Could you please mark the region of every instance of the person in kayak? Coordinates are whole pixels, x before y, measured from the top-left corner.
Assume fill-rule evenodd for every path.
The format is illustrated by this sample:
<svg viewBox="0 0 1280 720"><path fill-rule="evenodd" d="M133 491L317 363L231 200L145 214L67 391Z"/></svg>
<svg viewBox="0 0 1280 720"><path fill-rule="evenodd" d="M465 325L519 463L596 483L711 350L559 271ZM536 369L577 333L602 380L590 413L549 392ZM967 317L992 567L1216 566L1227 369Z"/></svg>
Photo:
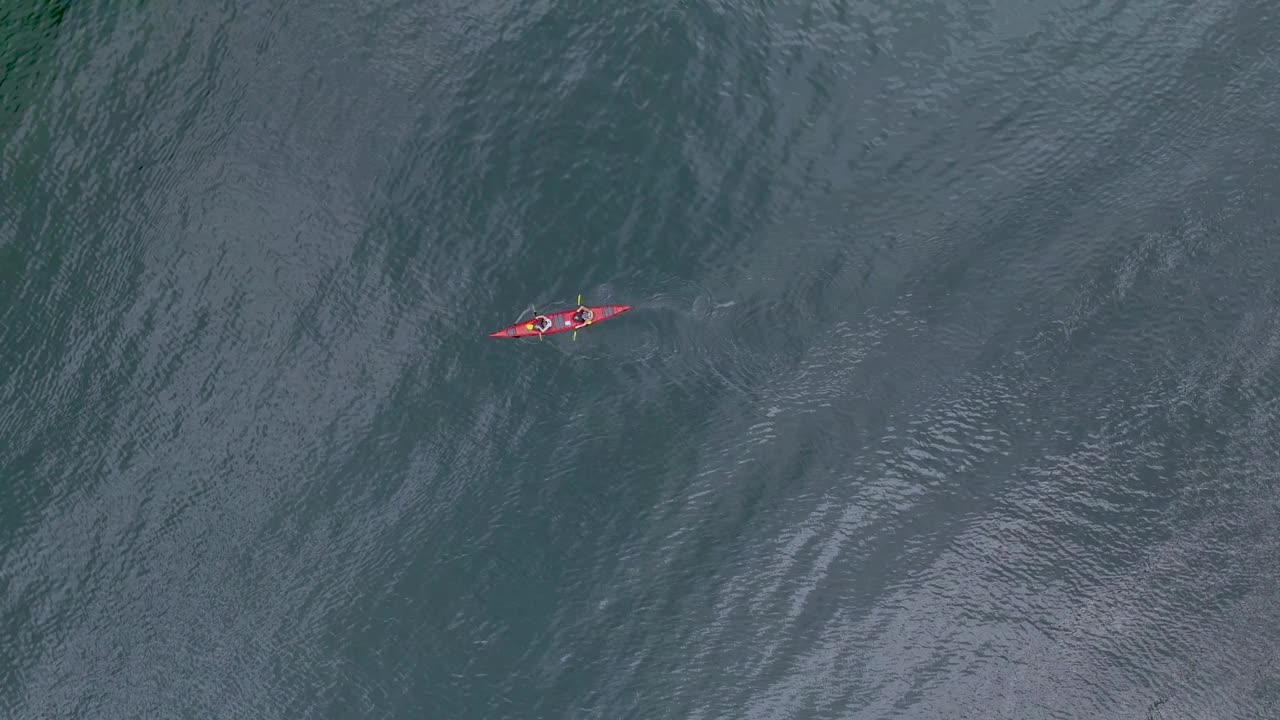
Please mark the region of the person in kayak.
<svg viewBox="0 0 1280 720"><path fill-rule="evenodd" d="M534 318L528 327L540 333L544 333L551 328L552 322L547 316L540 315Z"/></svg>
<svg viewBox="0 0 1280 720"><path fill-rule="evenodd" d="M579 306L572 319L576 325L585 325L590 324L593 320L593 314L592 310L584 306Z"/></svg>

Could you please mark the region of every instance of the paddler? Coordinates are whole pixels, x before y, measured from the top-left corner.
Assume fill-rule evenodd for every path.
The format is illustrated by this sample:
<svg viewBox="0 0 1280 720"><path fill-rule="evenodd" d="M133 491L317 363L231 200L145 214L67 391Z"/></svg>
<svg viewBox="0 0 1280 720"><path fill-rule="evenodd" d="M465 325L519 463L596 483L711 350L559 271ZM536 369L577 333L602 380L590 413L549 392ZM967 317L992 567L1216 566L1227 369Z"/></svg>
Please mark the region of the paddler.
<svg viewBox="0 0 1280 720"><path fill-rule="evenodd" d="M544 333L551 328L552 322L547 316L541 315L534 318L527 326L528 329L535 330L540 333Z"/></svg>
<svg viewBox="0 0 1280 720"><path fill-rule="evenodd" d="M593 320L593 314L592 310L584 306L579 306L572 318L575 324L580 326L590 324Z"/></svg>

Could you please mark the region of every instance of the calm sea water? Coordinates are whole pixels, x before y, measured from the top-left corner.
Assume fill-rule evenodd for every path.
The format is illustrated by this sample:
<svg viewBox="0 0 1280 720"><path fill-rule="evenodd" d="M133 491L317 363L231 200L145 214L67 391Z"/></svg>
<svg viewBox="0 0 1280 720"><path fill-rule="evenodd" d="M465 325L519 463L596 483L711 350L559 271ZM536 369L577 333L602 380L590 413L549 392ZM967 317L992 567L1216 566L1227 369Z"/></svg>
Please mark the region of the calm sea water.
<svg viewBox="0 0 1280 720"><path fill-rule="evenodd" d="M0 710L4 718L1136 719L1280 718L1280 10L1265 0L1032 2L658 1L63 2L4 0L0 15ZM485 337L527 311L571 304L579 295L636 309L578 335L525 343Z"/></svg>

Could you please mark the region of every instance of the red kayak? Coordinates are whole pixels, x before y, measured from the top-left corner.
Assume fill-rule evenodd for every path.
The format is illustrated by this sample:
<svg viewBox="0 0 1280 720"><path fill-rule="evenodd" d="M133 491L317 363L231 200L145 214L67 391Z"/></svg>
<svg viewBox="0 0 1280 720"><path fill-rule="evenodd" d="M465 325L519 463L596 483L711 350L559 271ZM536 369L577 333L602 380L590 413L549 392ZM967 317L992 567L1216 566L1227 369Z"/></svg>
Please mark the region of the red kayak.
<svg viewBox="0 0 1280 720"><path fill-rule="evenodd" d="M630 309L630 305L604 305L587 307L591 314L591 318L584 322L575 322L574 316L578 308L574 308L536 316L527 320L523 320L500 330L490 333L489 337L529 337L581 329L589 325L610 319Z"/></svg>

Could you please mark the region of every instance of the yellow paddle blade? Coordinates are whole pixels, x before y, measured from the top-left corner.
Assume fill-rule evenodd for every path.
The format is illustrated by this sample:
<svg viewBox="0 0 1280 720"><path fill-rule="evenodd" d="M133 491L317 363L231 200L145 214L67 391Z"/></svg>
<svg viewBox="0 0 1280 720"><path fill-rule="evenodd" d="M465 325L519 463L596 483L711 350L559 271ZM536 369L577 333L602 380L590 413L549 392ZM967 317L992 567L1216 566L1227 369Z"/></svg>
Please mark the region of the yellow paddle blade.
<svg viewBox="0 0 1280 720"><path fill-rule="evenodd" d="M579 294L577 299L577 303L580 307L582 302L582 298L581 294Z"/></svg>
<svg viewBox="0 0 1280 720"><path fill-rule="evenodd" d="M572 341L576 342L576 340L577 330L575 330L572 337Z"/></svg>

